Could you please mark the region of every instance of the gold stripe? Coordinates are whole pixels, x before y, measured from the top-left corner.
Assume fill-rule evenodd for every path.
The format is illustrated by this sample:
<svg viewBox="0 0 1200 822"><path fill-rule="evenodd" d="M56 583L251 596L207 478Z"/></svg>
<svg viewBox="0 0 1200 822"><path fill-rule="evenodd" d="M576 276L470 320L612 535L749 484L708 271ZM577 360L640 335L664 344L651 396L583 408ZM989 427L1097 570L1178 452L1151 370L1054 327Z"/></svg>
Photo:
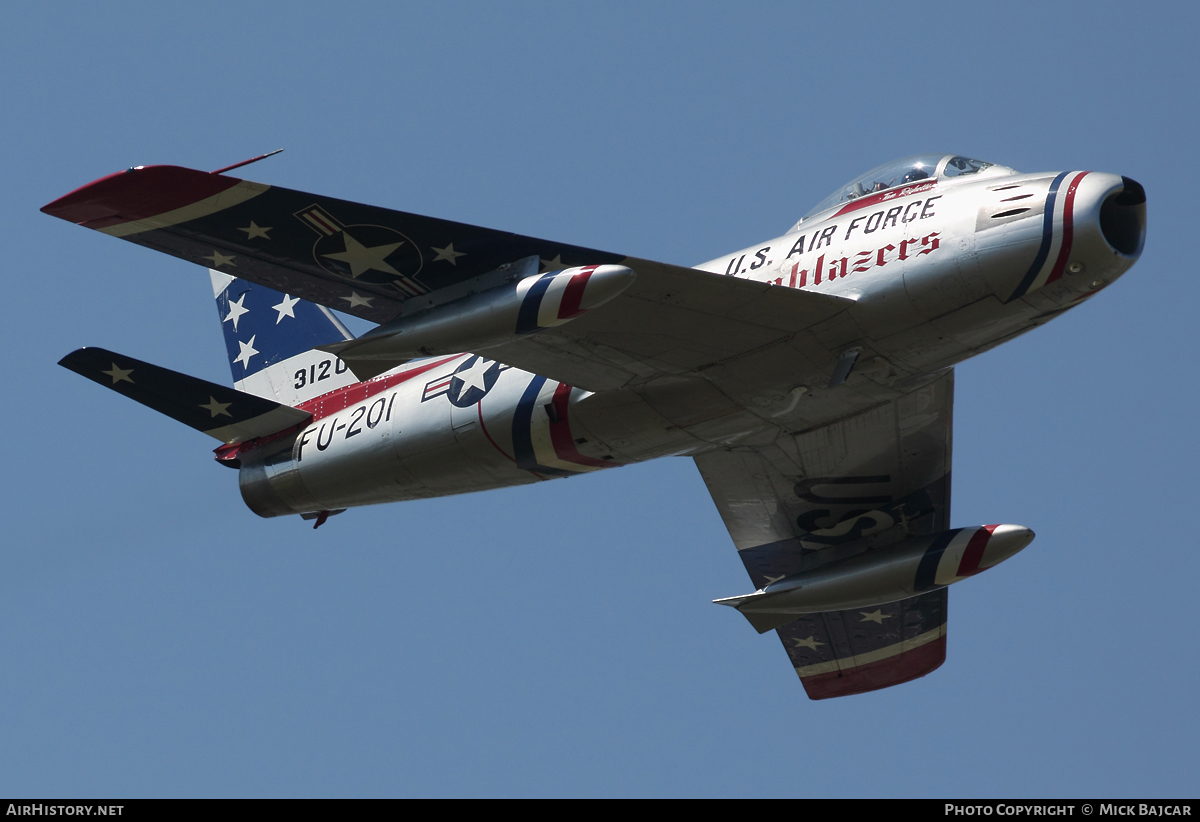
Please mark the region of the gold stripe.
<svg viewBox="0 0 1200 822"><path fill-rule="evenodd" d="M891 646L841 659L795 668L799 677L805 677L853 668L892 657L918 648L946 635L946 624L942 623L938 628Z"/></svg>
<svg viewBox="0 0 1200 822"><path fill-rule="evenodd" d="M234 186L217 194L181 208L151 217L98 229L102 233L118 237L124 237L151 230L163 228L204 217L247 201L270 189L268 185L243 180Z"/></svg>

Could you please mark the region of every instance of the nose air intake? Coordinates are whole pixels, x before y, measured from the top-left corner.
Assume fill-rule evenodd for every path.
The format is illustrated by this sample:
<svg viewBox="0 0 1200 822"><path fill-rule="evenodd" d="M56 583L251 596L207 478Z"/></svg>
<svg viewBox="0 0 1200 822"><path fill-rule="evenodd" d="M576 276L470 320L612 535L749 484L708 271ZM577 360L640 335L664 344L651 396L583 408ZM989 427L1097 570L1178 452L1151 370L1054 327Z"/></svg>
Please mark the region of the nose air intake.
<svg viewBox="0 0 1200 822"><path fill-rule="evenodd" d="M1128 257L1139 256L1144 243L1146 225L1145 194L1144 189L1139 183L1123 176L1124 189L1111 194L1102 204L1100 212L1100 223L1101 231L1107 243L1116 251Z"/></svg>

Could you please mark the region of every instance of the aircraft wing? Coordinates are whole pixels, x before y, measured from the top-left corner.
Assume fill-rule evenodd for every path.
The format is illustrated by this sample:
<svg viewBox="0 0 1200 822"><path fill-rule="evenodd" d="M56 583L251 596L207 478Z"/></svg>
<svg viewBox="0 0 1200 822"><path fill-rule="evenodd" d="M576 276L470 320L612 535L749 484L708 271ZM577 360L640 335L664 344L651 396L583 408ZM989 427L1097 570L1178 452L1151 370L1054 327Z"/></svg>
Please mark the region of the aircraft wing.
<svg viewBox="0 0 1200 822"><path fill-rule="evenodd" d="M615 299L571 322L488 349L489 358L591 390L614 388L661 374L687 374L718 366L735 357L791 340L796 334L843 311L853 301L545 240L172 166L135 168L95 181L43 207L49 214L378 324L495 286L511 276L506 269L525 257L538 256L541 270L616 263L636 270L635 282ZM799 355L831 368L834 359L821 345Z"/></svg>
<svg viewBox="0 0 1200 822"><path fill-rule="evenodd" d="M930 384L860 414L793 435L783 435L771 446L714 451L694 458L756 588L822 564L857 546L888 544L904 537L949 529L952 437L953 371L949 371ZM810 698L818 699L864 692L897 684L928 674L944 662L946 645L947 589L941 589L880 607L804 615L776 630Z"/></svg>

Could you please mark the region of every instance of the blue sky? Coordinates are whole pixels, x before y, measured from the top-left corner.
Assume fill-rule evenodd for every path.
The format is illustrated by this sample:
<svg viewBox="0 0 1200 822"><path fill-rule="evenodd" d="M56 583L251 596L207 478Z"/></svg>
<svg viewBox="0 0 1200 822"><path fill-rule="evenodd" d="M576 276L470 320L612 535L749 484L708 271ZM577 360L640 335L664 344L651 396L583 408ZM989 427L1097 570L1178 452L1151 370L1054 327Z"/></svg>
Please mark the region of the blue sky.
<svg viewBox="0 0 1200 822"><path fill-rule="evenodd" d="M367 3L8 5L0 40L7 323L6 481L0 503L0 796L417 795L1194 796L1197 792L1196 490L1196 257L1197 8L1194 4L717 3ZM163 163L213 169L280 146L287 150L246 173L250 179L681 264L693 264L778 234L838 185L887 159L928 150L956 151L1027 171L1093 169L1129 175L1147 187L1150 229L1145 255L1129 274L1084 307L958 368L953 523L1020 522L1039 535L1022 555L952 591L948 663L926 679L879 693L818 703L807 700L779 644L709 600L750 590L739 560L691 461L667 460L534 487L350 511L316 532L298 520L260 520L241 504L234 475L211 461L211 441L54 365L78 345L99 345L222 383L230 379L205 271L58 221L36 209L72 188L129 165Z"/></svg>

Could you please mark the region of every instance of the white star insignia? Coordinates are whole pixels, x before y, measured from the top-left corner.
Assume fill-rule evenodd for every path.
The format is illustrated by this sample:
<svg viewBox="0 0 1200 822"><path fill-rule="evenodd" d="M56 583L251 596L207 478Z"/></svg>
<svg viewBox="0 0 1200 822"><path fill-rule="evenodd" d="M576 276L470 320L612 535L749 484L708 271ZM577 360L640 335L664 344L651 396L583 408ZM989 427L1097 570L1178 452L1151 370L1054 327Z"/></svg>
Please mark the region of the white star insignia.
<svg viewBox="0 0 1200 822"><path fill-rule="evenodd" d="M431 247L433 251L437 252L437 255L432 262L443 261L447 261L456 266L456 258L460 256L466 256L465 252L458 252L454 250L453 243L450 243L444 248Z"/></svg>
<svg viewBox="0 0 1200 822"><path fill-rule="evenodd" d="M121 381L125 381L133 384L133 380L128 376L132 373L133 369L120 369L115 362L112 365L112 370L100 372L112 378L112 384L114 385Z"/></svg>
<svg viewBox="0 0 1200 822"><path fill-rule="evenodd" d="M236 333L239 319L244 314L249 313L249 309L245 308L243 304L245 297L248 292L244 292L237 301L229 300L229 314L224 318L223 322L232 320L235 333Z"/></svg>
<svg viewBox="0 0 1200 822"><path fill-rule="evenodd" d="M214 254L201 258L212 261L212 268L218 268L224 265L228 265L232 267L236 265L233 261L236 257L232 255L224 255L214 249Z"/></svg>
<svg viewBox="0 0 1200 822"><path fill-rule="evenodd" d="M220 403L210 395L210 403L206 405L199 405L200 408L210 411L212 418L215 418L220 415L231 417L233 416L227 410L232 403Z"/></svg>
<svg viewBox="0 0 1200 822"><path fill-rule="evenodd" d="M341 299L346 300L350 303L350 308L359 307L371 307L371 301L375 298L372 296L362 296L352 290L350 297L341 297Z"/></svg>
<svg viewBox="0 0 1200 822"><path fill-rule="evenodd" d="M472 388L477 388L486 392L485 375L492 361L479 357L471 367L464 371L456 373L453 376L462 381L463 385L459 392L460 396Z"/></svg>
<svg viewBox="0 0 1200 822"><path fill-rule="evenodd" d="M232 362L242 362L244 370L248 370L250 358L259 353L253 346L256 336L254 334L249 341L244 343L239 340L238 344L240 348L239 354Z"/></svg>
<svg viewBox="0 0 1200 822"><path fill-rule="evenodd" d="M825 643L815 640L815 636L811 636L805 639L797 638L792 638L791 640L797 648L804 647L816 651L820 645L822 647Z"/></svg>
<svg viewBox="0 0 1200 822"><path fill-rule="evenodd" d="M321 256L347 263L351 269L351 277L357 278L368 270L377 270L400 277L400 273L387 263L384 259L404 243L404 241L372 247L364 246L343 230L342 234L346 250L342 252L327 254Z"/></svg>
<svg viewBox="0 0 1200 822"><path fill-rule="evenodd" d="M565 266L561 260L561 254L558 254L551 260L540 259L540 263L544 267L545 271L552 271L565 268Z"/></svg>
<svg viewBox="0 0 1200 822"><path fill-rule="evenodd" d="M272 307L278 314L276 324L278 324L285 316L295 318L293 310L300 300L299 298L291 298L290 295L285 294L282 302Z"/></svg>
<svg viewBox="0 0 1200 822"><path fill-rule="evenodd" d="M237 229L247 233L247 240L259 237L269 240L268 232L274 227L260 227L252 220L247 227Z"/></svg>
<svg viewBox="0 0 1200 822"><path fill-rule="evenodd" d="M882 625L885 618L892 618L893 615L882 613L881 608L873 612L859 612L862 618L860 622L872 621Z"/></svg>

